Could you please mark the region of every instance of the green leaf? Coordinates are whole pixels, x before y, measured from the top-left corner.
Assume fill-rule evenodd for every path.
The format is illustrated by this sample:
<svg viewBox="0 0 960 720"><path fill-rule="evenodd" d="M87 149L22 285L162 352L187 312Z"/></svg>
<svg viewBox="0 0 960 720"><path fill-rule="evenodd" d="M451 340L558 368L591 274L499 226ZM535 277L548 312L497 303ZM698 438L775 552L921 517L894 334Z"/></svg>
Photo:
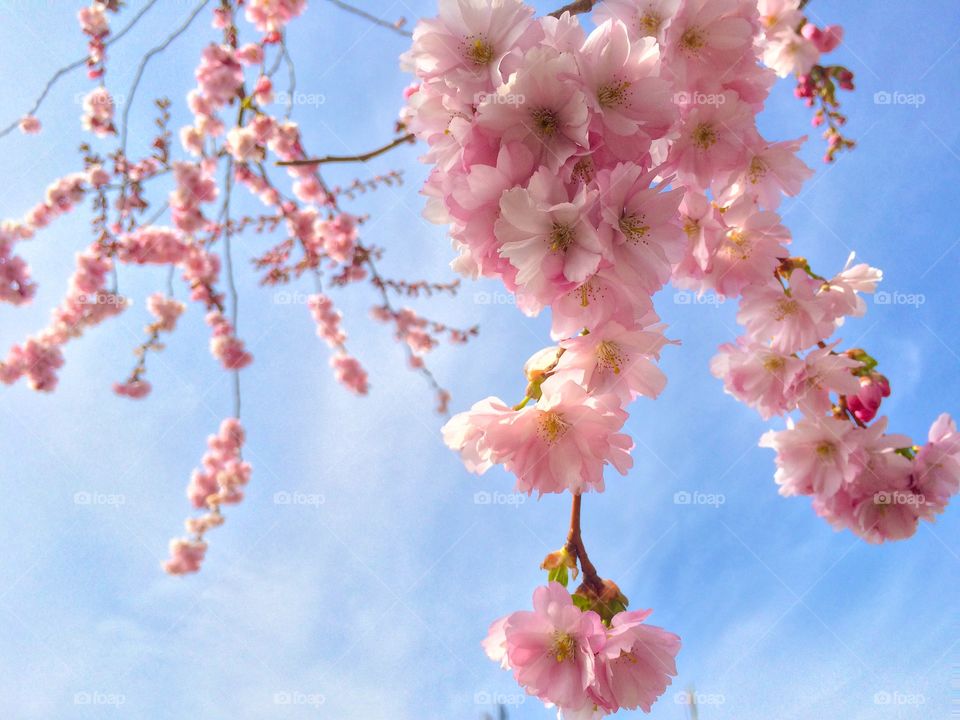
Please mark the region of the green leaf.
<svg viewBox="0 0 960 720"><path fill-rule="evenodd" d="M548 571L548 581L553 582L557 582L566 587L567 587L569 580L567 566L562 564Z"/></svg>

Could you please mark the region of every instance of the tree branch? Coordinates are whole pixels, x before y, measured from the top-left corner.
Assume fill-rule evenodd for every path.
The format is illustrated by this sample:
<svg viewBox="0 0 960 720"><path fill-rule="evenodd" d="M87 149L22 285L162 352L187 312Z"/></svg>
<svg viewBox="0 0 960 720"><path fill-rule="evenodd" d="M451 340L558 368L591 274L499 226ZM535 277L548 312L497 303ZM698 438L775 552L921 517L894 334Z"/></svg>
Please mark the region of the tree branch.
<svg viewBox="0 0 960 720"><path fill-rule="evenodd" d="M590 12L596 3L596 0L576 0L549 14L549 16L558 18L562 16L564 12L569 12L574 15L584 13Z"/></svg>
<svg viewBox="0 0 960 720"><path fill-rule="evenodd" d="M581 513L582 496L578 493L573 495L573 500L571 510L570 528L565 548L567 552L578 559L583 576L583 583L592 589L599 590L603 588L603 582L588 556L582 539L580 523Z"/></svg>
<svg viewBox="0 0 960 720"><path fill-rule="evenodd" d="M320 158L290 160L277 162L277 166L308 166L329 163L365 162L389 151L396 147L406 143L412 144L415 139L414 133L410 133L398 138L384 146L363 154L348 156L338 156L330 155Z"/></svg>
<svg viewBox="0 0 960 720"><path fill-rule="evenodd" d="M41 93L30 110L25 115L35 115L44 100L58 80L65 75L80 67L86 65L89 55L85 55L84 57L57 70L46 83ZM114 43L118 41L133 28L136 24L158 0L150 0L131 20L124 28L107 40L104 47L109 47ZM21 118L17 118L14 122L0 131L0 138L4 137L18 127Z"/></svg>
<svg viewBox="0 0 960 720"><path fill-rule="evenodd" d="M332 4L345 11L363 18L376 25L387 29L406 37L412 37L412 33L395 24L371 14L361 9L347 3L342 0L327 0Z"/></svg>

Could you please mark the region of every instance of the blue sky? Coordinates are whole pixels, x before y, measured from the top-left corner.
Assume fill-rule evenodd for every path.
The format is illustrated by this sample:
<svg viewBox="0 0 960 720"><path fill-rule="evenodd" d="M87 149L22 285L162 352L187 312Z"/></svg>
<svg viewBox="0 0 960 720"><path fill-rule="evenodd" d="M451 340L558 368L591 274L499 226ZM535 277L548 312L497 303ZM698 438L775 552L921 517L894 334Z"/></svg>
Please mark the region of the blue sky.
<svg viewBox="0 0 960 720"><path fill-rule="evenodd" d="M353 346L371 371L372 395L357 400L334 383L305 307L258 287L245 262L264 242L254 235L237 242L241 329L257 360L242 376L248 458L255 468L247 499L214 534L203 573L183 579L163 575L158 566L188 510L183 488L209 434L230 411L229 380L206 351L207 331L195 307L148 372L156 392L141 404L114 397L108 388L128 371L146 317L143 298L164 284L164 272L123 268L119 287L138 304L69 348L58 392L42 397L20 385L0 389L0 478L5 498L0 515L0 692L5 715L12 718L476 718L501 699L516 719L553 716L482 655L479 644L491 619L528 605L543 554L563 543L569 498L517 499L504 472L473 478L441 444L430 394L384 329L366 320L374 296L359 286L340 295ZM627 428L637 442L635 470L584 501L584 533L594 561L639 607L654 607L653 621L681 634L680 677L650 716L659 720L685 718L676 692L692 686L703 696L702 720L926 719L958 713L960 514L956 506L910 541L876 548L826 526L803 499L781 499L772 480L772 453L755 446L768 424L724 393L707 368L716 346L737 336L733 304L683 304L667 289L658 304L682 348L668 348L662 365L671 380L661 400L637 402ZM960 8L950 0L910 3L812 1L814 20L844 24L848 40L833 56L856 72L858 89L843 102L858 149L827 169L816 137L803 152L818 171L800 197L782 206L798 249L825 275L841 267L850 251L885 270L885 292L922 296L911 304L870 302L868 315L843 327L844 341L869 348L894 387L887 409L893 429L920 438L941 410L960 412L960 340L956 315L960 236L954 221L959 177ZM311 151L336 154L366 150L388 140L406 78L396 67L407 40L315 0L290 31L299 90L324 99L296 109ZM458 410L489 394L520 397L520 364L547 339L547 319L526 319L508 305L486 302L498 286L468 282L459 298L413 305L453 325L481 324L481 336L466 348L442 348L431 360ZM366 240L390 248L381 268L388 276L451 279L445 231L421 220L419 148L402 148L363 167L336 168L328 176L339 183L402 167L408 183L367 196L350 207L371 214ZM80 3L0 0L0 78L8 89L0 125L22 114L53 70L85 52L71 17ZM90 86L80 73L61 81L41 111L43 135L0 139L5 178L0 217L18 217L37 201L49 180L79 168L79 96ZM41 285L29 308L0 307L0 341L5 348L43 326L71 271L73 254L89 241L84 213L73 214L21 247ZM183 124L182 100L209 29L200 21L150 67L132 113L134 141L150 128L149 98L168 92ZM126 93L138 58L194 8L184 0L166 0L110 52L109 86L118 97ZM760 122L769 137L789 138L808 133L808 112L778 85ZM433 0L357 2L384 17L433 15ZM720 506L677 504L678 491L721 494ZM878 91L922 95L920 105L878 104ZM477 502L477 492L498 493L492 503ZM312 502L283 504L279 492Z"/></svg>

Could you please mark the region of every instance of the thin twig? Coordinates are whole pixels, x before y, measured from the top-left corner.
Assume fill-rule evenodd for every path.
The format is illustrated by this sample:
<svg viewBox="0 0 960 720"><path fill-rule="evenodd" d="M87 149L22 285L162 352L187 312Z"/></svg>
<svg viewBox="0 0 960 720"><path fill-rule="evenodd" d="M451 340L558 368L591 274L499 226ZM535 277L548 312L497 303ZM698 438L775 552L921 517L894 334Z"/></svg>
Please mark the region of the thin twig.
<svg viewBox="0 0 960 720"><path fill-rule="evenodd" d="M85 55L84 57L57 70L46 83L41 93L30 110L25 114L29 116L34 115L52 88L60 78L78 68L86 65L89 55ZM138 12L124 28L114 35L105 43L105 47L109 47L123 37L145 14L159 0L149 0L145 6ZM10 125L0 131L0 139L19 127L20 117Z"/></svg>
<svg viewBox="0 0 960 720"><path fill-rule="evenodd" d="M406 37L412 37L412 33L395 24L371 14L342 0L327 0L332 4L345 11L363 18L378 26L385 28Z"/></svg>
<svg viewBox="0 0 960 720"><path fill-rule="evenodd" d="M157 54L164 51L168 46L189 28L195 18L211 0L201 0L188 17L185 22L161 43L150 50L144 55L138 67L136 75L125 100L121 124L121 150L124 157L126 156L126 150L128 130L128 120L130 109L133 104L134 97L146 67L151 58Z"/></svg>
<svg viewBox="0 0 960 720"><path fill-rule="evenodd" d="M290 160L277 162L277 166L304 166L317 165L329 163L365 162L389 151L396 147L406 143L412 144L415 140L414 133L410 133L398 138L386 145L369 152L362 154L347 156L338 156L330 155L320 158Z"/></svg>

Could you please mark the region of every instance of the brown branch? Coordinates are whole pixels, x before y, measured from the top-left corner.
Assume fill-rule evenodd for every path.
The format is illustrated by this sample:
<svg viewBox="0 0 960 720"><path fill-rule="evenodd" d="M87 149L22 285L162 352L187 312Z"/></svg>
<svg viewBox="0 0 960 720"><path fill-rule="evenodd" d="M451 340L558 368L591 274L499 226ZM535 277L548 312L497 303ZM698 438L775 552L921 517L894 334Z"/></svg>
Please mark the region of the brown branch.
<svg viewBox="0 0 960 720"><path fill-rule="evenodd" d="M598 592L603 589L603 581L588 556L582 539L580 522L582 495L578 493L573 495L573 500L571 510L570 528L565 548L569 553L578 559L583 576L583 584Z"/></svg>
<svg viewBox="0 0 960 720"><path fill-rule="evenodd" d="M596 0L575 0L556 11L549 13L549 16L558 18L562 16L565 12L569 12L574 15L584 13L590 12L596 3Z"/></svg>
<svg viewBox="0 0 960 720"><path fill-rule="evenodd" d="M332 4L345 11L369 21L374 24L406 37L412 37L412 33L402 28L401 25L387 21L341 0L327 0Z"/></svg>
<svg viewBox="0 0 960 720"><path fill-rule="evenodd" d="M414 133L410 133L398 138L384 146L363 154L348 156L338 156L330 155L320 158L279 161L275 165L282 166L309 166L330 163L361 162L365 162L389 151L405 143L413 143L415 139Z"/></svg>

